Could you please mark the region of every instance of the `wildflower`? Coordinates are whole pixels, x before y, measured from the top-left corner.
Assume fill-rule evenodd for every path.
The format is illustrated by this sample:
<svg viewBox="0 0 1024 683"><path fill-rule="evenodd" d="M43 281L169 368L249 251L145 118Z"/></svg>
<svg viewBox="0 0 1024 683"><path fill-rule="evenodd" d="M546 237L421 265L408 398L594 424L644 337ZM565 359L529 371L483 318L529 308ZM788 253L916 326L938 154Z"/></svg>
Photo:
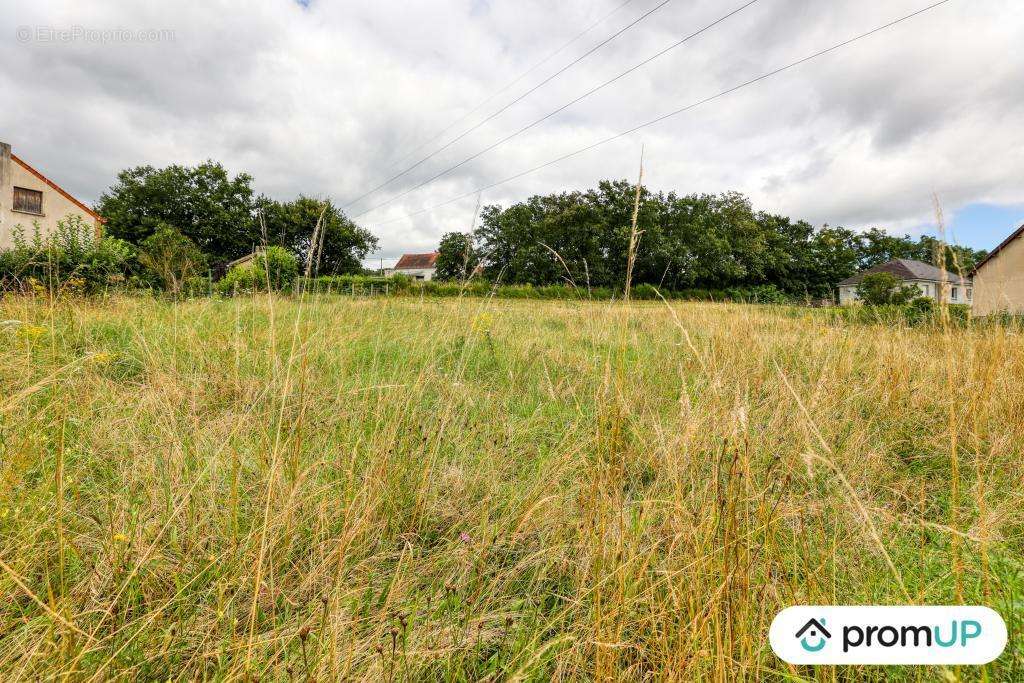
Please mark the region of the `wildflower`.
<svg viewBox="0 0 1024 683"><path fill-rule="evenodd" d="M112 354L105 352L99 352L94 354L88 358L88 362L95 365L104 365L109 364L112 359Z"/></svg>
<svg viewBox="0 0 1024 683"><path fill-rule="evenodd" d="M126 543L128 540L127 536L119 533L114 535L113 538L114 541L120 543Z"/></svg>
<svg viewBox="0 0 1024 683"><path fill-rule="evenodd" d="M481 312L472 322L471 327L474 332L482 332L489 333L494 321L493 315L488 312Z"/></svg>
<svg viewBox="0 0 1024 683"><path fill-rule="evenodd" d="M461 532L459 537L462 542L467 543L467 544L472 542L472 538L469 534L465 532Z"/></svg>
<svg viewBox="0 0 1024 683"><path fill-rule="evenodd" d="M21 326L17 329L17 336L28 341L33 341L38 339L46 333L46 328L36 325L30 325L26 324Z"/></svg>

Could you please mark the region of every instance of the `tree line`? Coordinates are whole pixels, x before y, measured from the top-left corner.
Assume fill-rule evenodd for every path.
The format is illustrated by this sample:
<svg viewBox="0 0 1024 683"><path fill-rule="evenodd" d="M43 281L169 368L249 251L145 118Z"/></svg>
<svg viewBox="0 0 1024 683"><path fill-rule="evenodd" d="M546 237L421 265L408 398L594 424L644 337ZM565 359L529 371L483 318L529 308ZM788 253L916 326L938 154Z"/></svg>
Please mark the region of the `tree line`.
<svg viewBox="0 0 1024 683"><path fill-rule="evenodd" d="M363 259L378 246L378 241L369 231L357 225L332 203L301 195L294 200L282 202L253 193L251 176L243 173L231 177L221 164L209 161L194 167L175 165L160 169L144 166L124 170L118 175L117 182L102 196L94 209L107 220L106 232L111 236L143 248L158 235L162 244L176 242L179 249L191 249L202 256L206 267L219 272L230 262L252 253L256 247L267 245L282 247L292 252L304 267L311 250L311 241L315 225L321 223L317 265L318 272L331 275L361 272Z"/></svg>
<svg viewBox="0 0 1024 683"><path fill-rule="evenodd" d="M936 264L945 259L948 268L969 271L987 252L945 244L933 237L893 236L878 228L862 232L827 225L817 228L804 221L754 209L749 199L740 193L678 195L641 188L637 221L639 236L632 281L669 290L722 290L771 286L789 295L815 298L831 296L837 283L862 269L896 258L908 258ZM438 278L460 279L480 268L486 278L514 284L620 287L625 280L636 185L623 180L601 182L596 189L536 196L508 207L488 206L481 211L478 228L471 233L448 233L441 239L438 260Z"/></svg>
<svg viewBox="0 0 1024 683"><path fill-rule="evenodd" d="M221 164L209 160L196 166L139 167L123 170L94 207L107 220L104 240L94 244L73 225L66 225L48 241L17 231L14 249L0 255L0 279L9 282L51 278L54 272L94 273L85 279L99 287L115 272L140 284L180 292L191 279L208 283L224 274L229 264L264 246L281 247L296 258L299 273L306 271L316 225L320 225L313 273L324 276L369 275L361 263L379 244L373 233L353 222L332 203L303 195L286 202L255 194L249 174L230 175ZM637 216L638 241L631 282L673 292L750 291L757 288L793 297L814 298L832 297L836 284L857 271L894 258L910 258L968 271L986 252L945 244L932 237L893 236L878 228L862 232L827 225L815 228L808 222L754 209L749 199L740 193L683 195L640 189ZM535 196L507 207L492 205L482 209L476 229L469 233L449 232L440 240L437 277L442 280L461 280L473 273L500 284L616 289L624 285L637 187L626 180L605 180L594 189Z"/></svg>

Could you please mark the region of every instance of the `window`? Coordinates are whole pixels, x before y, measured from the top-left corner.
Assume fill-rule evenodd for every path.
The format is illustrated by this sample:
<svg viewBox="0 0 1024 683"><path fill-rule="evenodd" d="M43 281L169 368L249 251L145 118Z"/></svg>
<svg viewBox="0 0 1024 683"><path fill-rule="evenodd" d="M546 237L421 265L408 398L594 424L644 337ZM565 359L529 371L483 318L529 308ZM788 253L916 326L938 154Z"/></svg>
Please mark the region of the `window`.
<svg viewBox="0 0 1024 683"><path fill-rule="evenodd" d="M18 187L14 187L13 210L16 211L42 215L42 192Z"/></svg>
<svg viewBox="0 0 1024 683"><path fill-rule="evenodd" d="M970 301L972 300L972 290L971 288L967 288L966 292L967 300Z"/></svg>
<svg viewBox="0 0 1024 683"><path fill-rule="evenodd" d="M953 301L957 301L959 297L958 287L952 287L951 290L951 300Z"/></svg>
<svg viewBox="0 0 1024 683"><path fill-rule="evenodd" d="M930 296L930 285L928 284L923 284L921 285L923 293L923 296L927 297Z"/></svg>

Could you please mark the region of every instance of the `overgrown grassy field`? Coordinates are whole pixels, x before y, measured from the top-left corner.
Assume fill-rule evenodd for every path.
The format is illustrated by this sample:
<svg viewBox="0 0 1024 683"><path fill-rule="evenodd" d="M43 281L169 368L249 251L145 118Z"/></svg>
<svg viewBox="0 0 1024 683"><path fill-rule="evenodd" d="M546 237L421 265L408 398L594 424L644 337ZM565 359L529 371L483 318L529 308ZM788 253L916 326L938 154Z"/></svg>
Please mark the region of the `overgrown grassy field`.
<svg viewBox="0 0 1024 683"><path fill-rule="evenodd" d="M0 674L3 680L744 680L1024 680L1024 651L1019 640L1024 563L1024 344L1018 331L1000 328L953 330L847 325L806 309L718 304L319 298L305 300L257 297L172 303L136 297L91 301L0 300L0 338ZM769 623L782 607L797 604L962 603L991 605L1007 618L1011 641L1003 657L983 669L795 668L776 659L766 642Z"/></svg>

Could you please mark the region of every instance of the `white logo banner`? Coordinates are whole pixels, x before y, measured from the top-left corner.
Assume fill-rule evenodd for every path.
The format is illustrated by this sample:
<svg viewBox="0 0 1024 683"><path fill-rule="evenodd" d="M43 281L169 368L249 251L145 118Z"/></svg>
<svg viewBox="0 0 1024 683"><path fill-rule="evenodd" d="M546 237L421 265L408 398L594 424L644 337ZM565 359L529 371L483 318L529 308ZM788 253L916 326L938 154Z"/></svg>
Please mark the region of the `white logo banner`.
<svg viewBox="0 0 1024 683"><path fill-rule="evenodd" d="M979 665L994 661L1003 651L1007 642L1007 631L1003 618L991 608L976 606L798 606L785 609L776 616L770 628L769 638L772 649L783 660L792 664L862 665L867 664L892 665Z"/></svg>

